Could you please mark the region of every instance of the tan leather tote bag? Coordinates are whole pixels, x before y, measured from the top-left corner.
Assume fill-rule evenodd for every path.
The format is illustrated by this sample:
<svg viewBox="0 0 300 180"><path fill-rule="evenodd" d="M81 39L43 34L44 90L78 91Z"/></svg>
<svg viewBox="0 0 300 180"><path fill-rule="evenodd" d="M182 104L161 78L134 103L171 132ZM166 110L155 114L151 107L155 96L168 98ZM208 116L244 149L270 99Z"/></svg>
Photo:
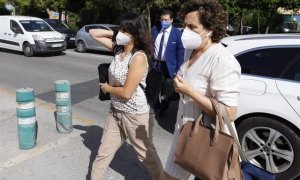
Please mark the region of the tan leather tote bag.
<svg viewBox="0 0 300 180"><path fill-rule="evenodd" d="M174 162L198 177L203 180L227 180L232 179L237 180L242 179L241 171L237 146L233 137L227 134L222 132L224 125L224 121L225 117L229 122L228 114L225 106L214 99L211 99L213 105L217 113L215 120L215 127L214 129L204 126L202 120L203 114L194 122L187 122L183 127L180 134L178 143L176 147Z"/></svg>

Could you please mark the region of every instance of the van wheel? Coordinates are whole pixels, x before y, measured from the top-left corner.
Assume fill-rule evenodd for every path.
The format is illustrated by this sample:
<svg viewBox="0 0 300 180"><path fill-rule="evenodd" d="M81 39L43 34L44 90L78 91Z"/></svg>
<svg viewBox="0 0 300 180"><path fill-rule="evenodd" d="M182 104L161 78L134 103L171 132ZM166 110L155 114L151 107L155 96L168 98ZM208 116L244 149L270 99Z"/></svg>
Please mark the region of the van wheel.
<svg viewBox="0 0 300 180"><path fill-rule="evenodd" d="M299 165L300 167L300 138L294 130L289 126L275 119L267 117L250 117L242 121L237 128L238 133L242 148L247 159L252 163L258 166L268 170L276 175L276 179L293 179L300 174Z"/></svg>
<svg viewBox="0 0 300 180"><path fill-rule="evenodd" d="M84 42L82 41L78 41L77 44L77 51L81 53L87 52L86 51L86 46Z"/></svg>
<svg viewBox="0 0 300 180"><path fill-rule="evenodd" d="M23 51L24 55L28 57L32 57L34 54L32 46L28 43L25 43L23 46Z"/></svg>

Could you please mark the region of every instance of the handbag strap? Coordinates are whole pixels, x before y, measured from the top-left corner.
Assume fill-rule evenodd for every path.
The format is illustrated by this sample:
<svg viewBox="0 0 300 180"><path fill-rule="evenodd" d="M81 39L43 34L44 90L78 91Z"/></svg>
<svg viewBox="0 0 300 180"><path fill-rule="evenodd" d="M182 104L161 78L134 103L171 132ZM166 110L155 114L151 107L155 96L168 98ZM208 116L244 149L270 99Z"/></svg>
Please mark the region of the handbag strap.
<svg viewBox="0 0 300 180"><path fill-rule="evenodd" d="M234 130L230 121L229 115L227 109L225 105L219 102L215 99L214 98L210 98L212 104L216 111L216 113L222 115L222 118L226 124L229 130L230 134L235 140L238 150L240 156L242 160L248 162L244 153L242 150L241 146Z"/></svg>

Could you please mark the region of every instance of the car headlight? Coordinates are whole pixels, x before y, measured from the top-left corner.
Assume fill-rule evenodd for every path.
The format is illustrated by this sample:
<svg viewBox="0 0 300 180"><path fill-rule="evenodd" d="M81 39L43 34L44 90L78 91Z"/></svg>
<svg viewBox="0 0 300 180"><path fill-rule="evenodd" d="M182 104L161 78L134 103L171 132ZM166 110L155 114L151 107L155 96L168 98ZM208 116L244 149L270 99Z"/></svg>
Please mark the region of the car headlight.
<svg viewBox="0 0 300 180"><path fill-rule="evenodd" d="M34 40L37 41L45 41L45 38L38 35L32 35Z"/></svg>
<svg viewBox="0 0 300 180"><path fill-rule="evenodd" d="M61 33L62 35L62 39L65 40L67 38L67 34Z"/></svg>

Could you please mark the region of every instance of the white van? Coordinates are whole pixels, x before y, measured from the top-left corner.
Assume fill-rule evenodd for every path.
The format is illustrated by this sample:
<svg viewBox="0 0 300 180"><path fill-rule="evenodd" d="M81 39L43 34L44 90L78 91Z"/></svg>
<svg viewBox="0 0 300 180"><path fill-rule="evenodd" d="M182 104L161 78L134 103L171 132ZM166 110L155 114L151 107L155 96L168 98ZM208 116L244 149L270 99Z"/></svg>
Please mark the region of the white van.
<svg viewBox="0 0 300 180"><path fill-rule="evenodd" d="M62 34L54 30L43 20L39 18L34 17L20 16L0 16L0 48L9 49L19 51L23 51L25 56L31 57L36 53L63 52L66 48L66 44L65 35Z"/></svg>

